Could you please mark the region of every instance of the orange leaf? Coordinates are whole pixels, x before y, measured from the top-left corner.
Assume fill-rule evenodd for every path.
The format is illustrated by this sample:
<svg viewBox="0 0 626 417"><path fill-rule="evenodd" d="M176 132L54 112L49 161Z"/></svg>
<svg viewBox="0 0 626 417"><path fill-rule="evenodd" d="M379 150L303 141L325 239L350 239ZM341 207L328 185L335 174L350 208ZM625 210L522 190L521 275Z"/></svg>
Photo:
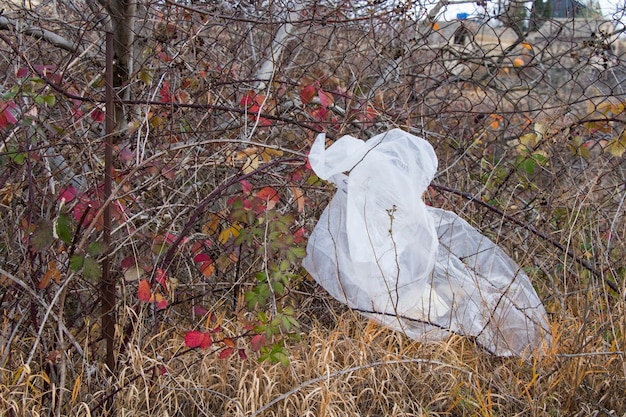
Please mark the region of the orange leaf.
<svg viewBox="0 0 626 417"><path fill-rule="evenodd" d="M228 347L233 348L235 347L235 342L230 338L225 338L223 341L224 345Z"/></svg>
<svg viewBox="0 0 626 417"><path fill-rule="evenodd" d="M140 301L147 302L151 302L152 295L150 283L145 279L143 279L139 282L138 289L138 296Z"/></svg>
<svg viewBox="0 0 626 417"><path fill-rule="evenodd" d="M518 57L514 59L513 62L514 67L520 67L525 65L525 63L523 59L519 57Z"/></svg>
<svg viewBox="0 0 626 417"><path fill-rule="evenodd" d="M280 199L278 193L274 188L270 187L265 187L255 194L257 197L264 201L277 203Z"/></svg>
<svg viewBox="0 0 626 417"><path fill-rule="evenodd" d="M43 276L38 284L38 289L42 289L47 288L51 280L54 279L59 284L61 277L60 272L55 266L54 262L50 262L49 268Z"/></svg>
<svg viewBox="0 0 626 417"><path fill-rule="evenodd" d="M207 278L211 277L214 274L215 270L215 266L213 262L214 261L208 261L201 263L200 268L200 269L203 275Z"/></svg>
<svg viewBox="0 0 626 417"><path fill-rule="evenodd" d="M299 213L303 213L305 209L305 202L304 193L302 189L298 187L294 186L290 187L294 197L297 206L297 210Z"/></svg>
<svg viewBox="0 0 626 417"><path fill-rule="evenodd" d="M213 235L217 233L219 229L220 219L219 215L215 213L210 213L208 217L209 219L206 223L201 226L201 228L202 232L209 235Z"/></svg>

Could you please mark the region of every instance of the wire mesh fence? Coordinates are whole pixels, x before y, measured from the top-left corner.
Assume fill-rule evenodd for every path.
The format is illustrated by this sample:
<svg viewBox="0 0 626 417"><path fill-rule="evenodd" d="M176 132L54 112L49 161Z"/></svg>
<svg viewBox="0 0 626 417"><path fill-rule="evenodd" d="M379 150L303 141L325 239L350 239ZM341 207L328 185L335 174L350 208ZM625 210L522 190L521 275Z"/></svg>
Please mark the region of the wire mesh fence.
<svg viewBox="0 0 626 417"><path fill-rule="evenodd" d="M330 314L312 299L321 297L300 266L306 239L333 191L307 168L306 155L317 134L324 131L331 141L346 134L365 139L397 126L430 141L439 157L439 170L425 198L428 204L456 212L506 250L526 270L544 303L554 327L557 354L613 352L596 364L623 384L626 162L626 86L626 48L623 7L608 17L589 6L570 1L565 8L543 2L474 5L481 13L444 20L445 3L296 1L260 2L186 1L106 2L57 0L49 3L8 1L0 14L0 222L2 339L0 374L8 392L29 378L25 369L47 373L48 381L35 383L42 402L55 386L70 387L65 396L75 400L71 384L87 371L65 369L76 356L89 368L102 357L99 301L102 258L109 258L117 290L115 346L119 363L133 356L134 345L146 351L185 339L185 330L204 328L218 356L265 352L265 358L280 363L288 351L264 348L286 346L308 321L307 313ZM115 33L114 62L115 109L105 107L105 32ZM104 192L106 117L113 125L113 195L107 200ZM603 388L594 382L576 392L581 398L588 394L605 408L625 411L623 398L600 395ZM112 211L111 245L104 248L102 210L108 204ZM77 390L94 390L106 374L94 371L98 376ZM161 363L188 352L170 348ZM50 402L68 413L77 403ZM265 332L263 350L253 335ZM102 407L99 396L88 407Z"/></svg>

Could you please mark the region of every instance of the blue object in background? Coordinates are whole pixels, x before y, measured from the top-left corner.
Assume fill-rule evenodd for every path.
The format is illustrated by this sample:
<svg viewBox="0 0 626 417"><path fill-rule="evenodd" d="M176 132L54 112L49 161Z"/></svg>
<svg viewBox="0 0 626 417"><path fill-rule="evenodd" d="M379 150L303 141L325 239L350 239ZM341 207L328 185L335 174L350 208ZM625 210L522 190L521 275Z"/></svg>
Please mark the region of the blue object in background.
<svg viewBox="0 0 626 417"><path fill-rule="evenodd" d="M469 14L464 12L462 13L457 13L457 19L461 20L465 20L468 19Z"/></svg>

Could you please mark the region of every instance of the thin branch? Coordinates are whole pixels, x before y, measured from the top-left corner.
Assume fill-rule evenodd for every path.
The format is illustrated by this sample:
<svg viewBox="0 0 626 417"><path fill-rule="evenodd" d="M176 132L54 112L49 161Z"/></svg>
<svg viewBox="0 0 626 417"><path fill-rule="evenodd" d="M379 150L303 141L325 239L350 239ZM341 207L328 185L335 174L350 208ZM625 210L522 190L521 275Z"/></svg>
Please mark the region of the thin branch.
<svg viewBox="0 0 626 417"><path fill-rule="evenodd" d="M504 218L550 243L568 256L577 263L601 279L614 291L619 294L619 290L616 284L605 277L601 272L588 262L575 254L571 249L566 247L546 234L536 229L533 225L526 223L483 201L478 197L470 193L464 192L441 185L437 184L431 184L432 188L459 196L479 206L486 208Z"/></svg>
<svg viewBox="0 0 626 417"><path fill-rule="evenodd" d="M73 53L78 51L78 45L75 43L53 32L39 27L27 25L19 25L14 21L0 15L0 30L5 30L24 34L34 38L43 40L59 48Z"/></svg>
<svg viewBox="0 0 626 417"><path fill-rule="evenodd" d="M246 174L235 176L224 182L205 197L195 208L190 215L188 220L182 230L178 235L177 239L171 244L163 259L160 263L160 268L166 270L173 258L181 242L189 233L195 225L198 218L205 211L206 207L230 187L241 181L266 170L271 167L282 163L298 161L303 161L299 158L288 158L286 159L278 159L270 162Z"/></svg>

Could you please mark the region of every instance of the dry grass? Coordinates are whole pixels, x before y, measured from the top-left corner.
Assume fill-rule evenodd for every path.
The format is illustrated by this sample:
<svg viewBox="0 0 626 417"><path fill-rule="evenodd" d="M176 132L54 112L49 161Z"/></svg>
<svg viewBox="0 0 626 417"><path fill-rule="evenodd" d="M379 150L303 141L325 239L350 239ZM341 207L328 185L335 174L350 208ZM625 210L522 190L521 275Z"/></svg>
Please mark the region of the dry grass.
<svg viewBox="0 0 626 417"><path fill-rule="evenodd" d="M626 407L623 391L626 381L626 365L623 352L615 350L625 342L622 336L613 343L614 349L608 350L601 340L586 340L585 353L569 353L582 327L595 325L570 317L554 323L555 345L546 356L525 361L515 358L496 358L485 353L465 338L453 337L445 343L417 344L402 335L380 327L348 311L336 316L328 310L325 323L315 320L306 330L302 341L291 349L291 363L288 367L240 359L220 360L214 353L186 351L181 336L169 331L164 331L149 339L131 341L114 378L107 380L93 362L77 357L69 358L66 366L71 369L62 400L64 413L75 415L110 415L112 406L118 416L423 416L429 415L472 416L514 416L624 415ZM1 414L14 416L43 415L58 399L59 392L44 384L50 376L41 371L28 374L26 369L2 369ZM17 383L21 373L26 373L22 381ZM617 311L624 311L621 302ZM168 370L160 373L161 365Z"/></svg>

